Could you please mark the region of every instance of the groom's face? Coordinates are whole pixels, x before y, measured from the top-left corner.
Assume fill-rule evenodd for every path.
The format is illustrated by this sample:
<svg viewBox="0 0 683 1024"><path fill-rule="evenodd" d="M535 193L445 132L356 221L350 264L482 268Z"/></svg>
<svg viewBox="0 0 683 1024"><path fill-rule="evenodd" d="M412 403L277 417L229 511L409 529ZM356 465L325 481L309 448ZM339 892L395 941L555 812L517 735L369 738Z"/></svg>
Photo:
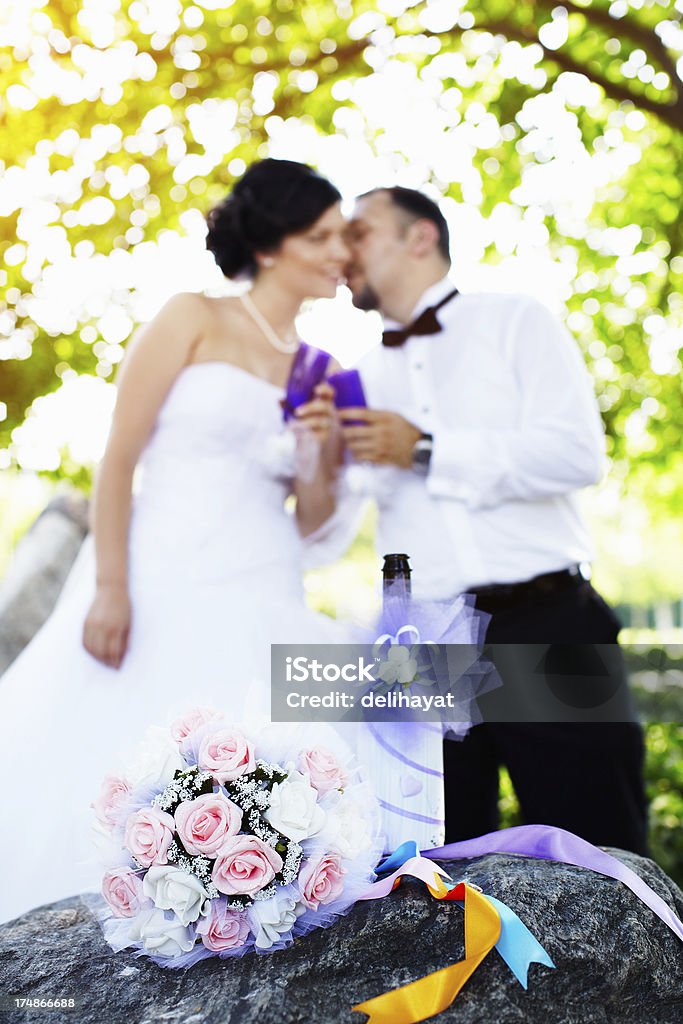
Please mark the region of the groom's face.
<svg viewBox="0 0 683 1024"><path fill-rule="evenodd" d="M348 229L347 242L352 256L346 269L347 285L351 292L354 305L361 309L381 309L389 289L393 292L407 270L406 258L407 252L406 225L400 211L393 203L388 193L379 191L357 199Z"/></svg>

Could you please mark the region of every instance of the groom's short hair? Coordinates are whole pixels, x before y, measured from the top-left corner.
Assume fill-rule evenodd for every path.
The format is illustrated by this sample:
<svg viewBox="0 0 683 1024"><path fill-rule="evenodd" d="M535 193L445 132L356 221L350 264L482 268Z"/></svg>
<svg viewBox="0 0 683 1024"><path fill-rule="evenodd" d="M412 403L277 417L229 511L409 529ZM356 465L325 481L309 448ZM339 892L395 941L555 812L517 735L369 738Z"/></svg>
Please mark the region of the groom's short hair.
<svg viewBox="0 0 683 1024"><path fill-rule="evenodd" d="M450 241L448 225L437 203L420 191L402 186L389 186L371 190L366 195L382 192L387 194L395 207L410 215L411 220L425 219L430 221L437 227L438 233L437 249L444 260L450 264Z"/></svg>

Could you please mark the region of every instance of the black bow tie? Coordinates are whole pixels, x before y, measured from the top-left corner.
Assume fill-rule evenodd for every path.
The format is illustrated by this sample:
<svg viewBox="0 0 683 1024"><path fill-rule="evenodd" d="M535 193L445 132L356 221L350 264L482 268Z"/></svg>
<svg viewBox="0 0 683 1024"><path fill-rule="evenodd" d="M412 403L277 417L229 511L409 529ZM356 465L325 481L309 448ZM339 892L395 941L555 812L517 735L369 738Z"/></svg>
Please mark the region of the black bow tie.
<svg viewBox="0 0 683 1024"><path fill-rule="evenodd" d="M410 336L421 336L439 333L443 328L435 314L458 294L458 289L454 289L447 296L434 306L428 307L411 323L402 328L383 331L382 344L387 347L397 347L403 345Z"/></svg>

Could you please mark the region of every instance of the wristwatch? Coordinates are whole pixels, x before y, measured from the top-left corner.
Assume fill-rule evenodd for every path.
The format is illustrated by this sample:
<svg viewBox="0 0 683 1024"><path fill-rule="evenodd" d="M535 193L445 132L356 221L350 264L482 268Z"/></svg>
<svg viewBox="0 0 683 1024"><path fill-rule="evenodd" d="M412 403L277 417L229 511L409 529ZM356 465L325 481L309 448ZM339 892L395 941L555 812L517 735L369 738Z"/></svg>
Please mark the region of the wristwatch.
<svg viewBox="0 0 683 1024"><path fill-rule="evenodd" d="M415 444L412 451L412 468L416 473L426 476L429 470L433 447L433 435L424 432L418 439Z"/></svg>

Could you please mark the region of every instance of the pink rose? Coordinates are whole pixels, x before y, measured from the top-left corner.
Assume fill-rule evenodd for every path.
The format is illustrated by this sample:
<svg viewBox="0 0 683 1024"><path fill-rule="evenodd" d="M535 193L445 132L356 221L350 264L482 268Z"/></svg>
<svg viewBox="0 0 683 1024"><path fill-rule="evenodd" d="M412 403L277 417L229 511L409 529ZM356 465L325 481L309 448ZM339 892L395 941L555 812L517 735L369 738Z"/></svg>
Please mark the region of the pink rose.
<svg viewBox="0 0 683 1024"><path fill-rule="evenodd" d="M167 864L167 852L173 838L175 823L170 815L153 807L147 807L131 814L126 821L124 840L124 846L142 866L148 867L154 864Z"/></svg>
<svg viewBox="0 0 683 1024"><path fill-rule="evenodd" d="M267 886L283 866L282 858L274 849L253 835L240 835L225 840L219 852L212 871L212 879L218 890L228 895L252 895Z"/></svg>
<svg viewBox="0 0 683 1024"><path fill-rule="evenodd" d="M102 894L115 916L120 918L127 917L134 917L147 901L143 894L141 877L129 868L125 867L119 867L105 873L102 884Z"/></svg>
<svg viewBox="0 0 683 1024"><path fill-rule="evenodd" d="M223 718L222 713L209 708L201 707L196 707L173 721L170 729L173 739L180 743L200 726L213 720Z"/></svg>
<svg viewBox="0 0 683 1024"><path fill-rule="evenodd" d="M237 730L226 728L206 735L201 741L198 756L198 765L202 769L210 772L219 784L230 781L255 770L255 761L253 748L250 742Z"/></svg>
<svg viewBox="0 0 683 1024"><path fill-rule="evenodd" d="M116 825L121 806L125 803L131 791L131 786L125 778L114 776L107 776L103 781L99 795L92 805L98 819L103 826L110 829Z"/></svg>
<svg viewBox="0 0 683 1024"><path fill-rule="evenodd" d="M216 952L241 947L246 942L250 931L248 922L245 914L238 911L229 910L224 900L213 900L207 917L200 919L195 931L200 936L205 947Z"/></svg>
<svg viewBox="0 0 683 1024"><path fill-rule="evenodd" d="M242 810L221 793L200 796L192 801L182 802L175 811L176 828L181 841L188 853L214 857L224 840L239 833L242 822Z"/></svg>
<svg viewBox="0 0 683 1024"><path fill-rule="evenodd" d="M308 774L311 784L321 796L331 791L344 789L348 785L349 779L347 772L342 768L337 759L329 750L321 747L302 751L299 757L299 768L304 774Z"/></svg>
<svg viewBox="0 0 683 1024"><path fill-rule="evenodd" d="M316 910L321 903L326 904L332 902L342 894L344 886L343 878L347 871L342 867L340 858L336 855L327 854L315 860L309 860L305 862L300 872L298 881L304 903L311 909Z"/></svg>

